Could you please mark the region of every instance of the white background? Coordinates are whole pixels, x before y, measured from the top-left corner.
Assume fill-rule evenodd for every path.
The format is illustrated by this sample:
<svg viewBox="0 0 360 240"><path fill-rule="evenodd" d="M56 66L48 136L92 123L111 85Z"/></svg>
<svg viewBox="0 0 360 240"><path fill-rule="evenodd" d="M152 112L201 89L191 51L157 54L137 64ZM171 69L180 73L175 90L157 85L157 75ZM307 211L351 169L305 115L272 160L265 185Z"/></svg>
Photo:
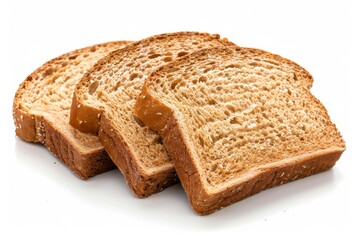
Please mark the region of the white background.
<svg viewBox="0 0 360 240"><path fill-rule="evenodd" d="M15 239L19 238L58 239L78 237L82 239L140 237L174 238L195 237L234 238L265 237L269 239L337 238L346 239L359 239L360 211L359 111L360 39L360 7L357 1L204 1L135 1L77 1L73 0L51 1L6 1L0 0L0 56L1 62L0 111L0 157L0 239ZM312 91L324 104L346 140L347 149L338 163L331 171L263 192L208 216L200 217L193 212L182 189L179 185L145 199L137 199L131 194L118 171L113 171L82 182L41 145L26 143L15 137L12 119L12 101L18 85L35 69L48 60L74 49L102 42L124 39L135 40L155 34L182 30L191 30L218 33L241 46L261 48L294 60L307 69L314 76L315 82Z"/></svg>

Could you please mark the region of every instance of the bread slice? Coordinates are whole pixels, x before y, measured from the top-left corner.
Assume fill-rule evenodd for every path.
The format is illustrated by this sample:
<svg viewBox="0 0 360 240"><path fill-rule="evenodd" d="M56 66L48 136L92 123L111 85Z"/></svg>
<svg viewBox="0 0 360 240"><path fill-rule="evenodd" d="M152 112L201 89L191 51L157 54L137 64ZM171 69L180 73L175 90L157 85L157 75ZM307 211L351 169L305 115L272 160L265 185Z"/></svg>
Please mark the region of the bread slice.
<svg viewBox="0 0 360 240"><path fill-rule="evenodd" d="M85 132L98 133L101 142L113 161L124 175L127 183L134 193L139 197L145 197L162 190L178 181L174 167L163 146L159 135L141 124L133 117L133 107L136 99L146 78L158 67L172 61L189 53L200 49L218 46L228 46L233 44L217 35L212 35L204 33L188 32L180 32L154 36L132 44L125 48L112 53L97 64L84 76L77 86L72 105L70 123L75 127Z"/></svg>
<svg viewBox="0 0 360 240"><path fill-rule="evenodd" d="M88 69L100 59L112 51L125 46L129 42L125 41L119 41L108 43L100 44L84 48L67 53L47 62L32 73L26 79L19 87L16 93L13 103L13 117L16 128L16 135L26 141L42 143L56 156L64 162L75 174L84 179L94 176L115 168L115 166L109 158L104 149L96 137L90 134L85 134L71 127L69 123L70 108L72 99L71 95L77 82Z"/></svg>
<svg viewBox="0 0 360 240"><path fill-rule="evenodd" d="M345 149L345 144L339 132L331 121L324 107L301 82L309 76L299 70L290 61L260 50L245 48L214 48L209 50L201 51L185 57L160 68L148 78L135 105L135 113L146 125L161 133L165 146L174 162L177 173L195 211L200 214L207 214L263 190L330 169L335 163Z"/></svg>

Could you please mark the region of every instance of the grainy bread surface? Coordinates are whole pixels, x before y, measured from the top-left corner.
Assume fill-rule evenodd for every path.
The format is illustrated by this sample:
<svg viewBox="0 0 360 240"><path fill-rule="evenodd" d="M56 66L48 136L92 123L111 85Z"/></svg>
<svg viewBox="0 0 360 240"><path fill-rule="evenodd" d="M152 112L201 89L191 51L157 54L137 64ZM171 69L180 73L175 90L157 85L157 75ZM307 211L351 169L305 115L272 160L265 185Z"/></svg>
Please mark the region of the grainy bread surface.
<svg viewBox="0 0 360 240"><path fill-rule="evenodd" d="M125 46L130 42L124 41L120 41L95 45L67 53L49 61L37 69L31 74L27 78L19 87L16 93L13 104L13 116L16 129L16 135L26 141L42 143L55 155L65 163L76 174L83 179L96 175L115 168L115 166L109 158L96 136L83 133L71 127L69 123L70 108L72 99L72 94L76 84L87 70L93 66L98 60L106 55L110 52Z"/></svg>
<svg viewBox="0 0 360 240"><path fill-rule="evenodd" d="M135 105L135 114L148 126L162 134L165 146L174 162L176 170L194 209L200 214L207 214L262 190L330 169L335 163L345 149L345 144L337 128L331 121L325 108L309 91L309 75L296 65L277 56L256 49L242 48L215 48L204 51L200 51L162 67L148 78Z"/></svg>
<svg viewBox="0 0 360 240"><path fill-rule="evenodd" d="M114 52L95 65L82 79L77 86L73 99L70 123L79 130L99 134L99 138L112 159L124 175L129 186L138 197L145 197L162 190L178 181L173 164L167 154L160 137L157 133L144 126L133 117L133 106L137 97L146 78L158 67L190 53L201 49L218 46L234 46L230 41L220 39L219 35L214 35L203 33L181 32L176 33L157 35L132 44L125 48Z"/></svg>

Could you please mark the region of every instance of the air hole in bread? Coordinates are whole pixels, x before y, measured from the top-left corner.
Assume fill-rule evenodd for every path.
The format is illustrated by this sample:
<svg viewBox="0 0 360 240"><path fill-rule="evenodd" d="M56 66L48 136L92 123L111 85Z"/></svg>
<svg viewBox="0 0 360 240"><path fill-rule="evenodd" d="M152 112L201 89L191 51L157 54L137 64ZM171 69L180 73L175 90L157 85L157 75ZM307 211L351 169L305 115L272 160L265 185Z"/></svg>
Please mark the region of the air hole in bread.
<svg viewBox="0 0 360 240"><path fill-rule="evenodd" d="M215 162L215 164L213 164L211 168L211 172L216 172L218 166Z"/></svg>
<svg viewBox="0 0 360 240"><path fill-rule="evenodd" d="M263 86L262 85L261 90L266 91L270 91L268 87L267 86Z"/></svg>
<svg viewBox="0 0 360 240"><path fill-rule="evenodd" d="M97 72L101 72L102 68L102 65L99 65L96 69ZM102 76L100 75L99 74L98 79L101 79Z"/></svg>
<svg viewBox="0 0 360 240"><path fill-rule="evenodd" d="M181 82L181 79L178 79L174 80L170 85L170 87L173 91L177 85Z"/></svg>
<svg viewBox="0 0 360 240"><path fill-rule="evenodd" d="M229 104L229 105L226 106L226 108L232 112L236 112L236 108L234 106Z"/></svg>
<svg viewBox="0 0 360 240"><path fill-rule="evenodd" d="M207 77L203 76L202 75L199 79L199 82L206 82L207 81Z"/></svg>
<svg viewBox="0 0 360 240"><path fill-rule="evenodd" d="M205 68L203 72L206 73L213 69L213 67L207 67L209 68Z"/></svg>
<svg viewBox="0 0 360 240"><path fill-rule="evenodd" d="M59 75L54 75L56 76L52 77L49 83L50 84L54 84L59 77Z"/></svg>
<svg viewBox="0 0 360 240"><path fill-rule="evenodd" d="M248 63L250 66L255 67L260 67L261 65L261 63L257 62L252 62Z"/></svg>
<svg viewBox="0 0 360 240"><path fill-rule="evenodd" d="M73 60L77 58L79 56L76 54L69 56L68 60L69 58L69 60Z"/></svg>
<svg viewBox="0 0 360 240"><path fill-rule="evenodd" d="M188 80L191 75L187 73L183 73L185 74L182 74L182 78L186 80L187 78Z"/></svg>
<svg viewBox="0 0 360 240"><path fill-rule="evenodd" d="M93 95L94 93L97 89L99 85L99 81L95 80L97 81L93 81L89 86L89 90L88 91L90 95Z"/></svg>
<svg viewBox="0 0 360 240"><path fill-rule="evenodd" d="M217 103L216 100L212 99L211 98L208 102L209 105L215 105Z"/></svg>
<svg viewBox="0 0 360 240"><path fill-rule="evenodd" d="M228 117L231 115L230 111L226 110L224 110L224 114Z"/></svg>
<svg viewBox="0 0 360 240"><path fill-rule="evenodd" d="M50 75L55 71L56 71L56 69L50 68L49 68L42 74L42 78L45 78Z"/></svg>
<svg viewBox="0 0 360 240"><path fill-rule="evenodd" d="M230 121L231 124L240 124L238 117L233 117Z"/></svg>
<svg viewBox="0 0 360 240"><path fill-rule="evenodd" d="M139 74L137 73L132 73L129 78L130 81L134 80L135 78L139 77Z"/></svg>
<svg viewBox="0 0 360 240"><path fill-rule="evenodd" d="M165 62L171 62L172 61L172 57L166 57L162 60Z"/></svg>
<svg viewBox="0 0 360 240"><path fill-rule="evenodd" d="M186 52L182 51L184 52L180 52L176 55L179 57L180 57L184 56L188 54L188 52Z"/></svg>
<svg viewBox="0 0 360 240"><path fill-rule="evenodd" d="M201 146L204 147L205 145L204 138L203 140L202 136L199 136L198 139Z"/></svg>
<svg viewBox="0 0 360 240"><path fill-rule="evenodd" d="M293 78L296 82L298 80L297 77L296 73L293 73Z"/></svg>
<svg viewBox="0 0 360 240"><path fill-rule="evenodd" d="M160 54L153 54L147 57L150 59L153 59L158 57L162 55Z"/></svg>
<svg viewBox="0 0 360 240"><path fill-rule="evenodd" d="M181 81L179 84L180 87L186 87L187 86L187 82L185 81Z"/></svg>
<svg viewBox="0 0 360 240"><path fill-rule="evenodd" d="M113 89L114 93L115 92L120 88L118 87L122 86L122 82L120 81L119 81L117 82L116 83L116 84Z"/></svg>
<svg viewBox="0 0 360 240"><path fill-rule="evenodd" d="M238 64L231 64L229 65L228 65L224 68L240 68L242 67Z"/></svg>

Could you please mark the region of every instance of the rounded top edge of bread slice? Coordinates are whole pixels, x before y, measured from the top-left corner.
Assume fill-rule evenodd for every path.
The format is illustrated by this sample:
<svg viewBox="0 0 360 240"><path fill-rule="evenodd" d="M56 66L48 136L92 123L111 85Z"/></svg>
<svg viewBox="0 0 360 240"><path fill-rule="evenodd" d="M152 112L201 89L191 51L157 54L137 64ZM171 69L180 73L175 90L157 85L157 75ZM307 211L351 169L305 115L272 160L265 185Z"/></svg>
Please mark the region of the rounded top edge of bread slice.
<svg viewBox="0 0 360 240"><path fill-rule="evenodd" d="M154 76L165 69L173 68L177 64L182 61L185 62L191 59L195 59L199 56L203 56L207 54L209 55L218 52L223 52L231 55L235 52L241 54L255 54L252 56L258 56L263 58L272 59L279 62L290 66L299 73L300 73L301 79L298 80L299 84L309 89L313 86L313 76L304 68L297 63L291 60L281 56L261 49L246 47L242 47L234 45L233 46L215 47L207 49L203 49L183 57L182 59L178 59L168 64L161 66L155 71L151 75L145 83L144 85L149 85L154 78Z"/></svg>
<svg viewBox="0 0 360 240"><path fill-rule="evenodd" d="M113 52L99 61L90 69L78 83L74 93L70 117L70 124L77 129L81 131L96 134L99 128L98 124L101 115L104 110L104 103L98 99L89 101L88 97L99 88L96 80L92 79L92 75L107 67L110 67L114 62L116 66L117 59L125 57L135 51L141 51L141 49L153 45L159 47L161 43L173 39L180 40L183 38L198 37L202 37L202 40L209 41L220 41L230 46L237 46L225 38L221 39L219 34L212 34L208 33L183 31L182 32L166 33L152 36L130 44L126 47Z"/></svg>
<svg viewBox="0 0 360 240"><path fill-rule="evenodd" d="M41 117L46 114L49 114L48 110L55 111L41 104L39 101L49 88L64 84L75 80L68 76L64 79L61 71L67 68L73 67L72 71L77 74L82 74L79 69L76 68L76 60L79 56L87 58L92 53L99 54L99 50L104 51L105 55L108 51L105 49L112 48L109 51L115 50L131 42L132 41L114 41L112 42L106 42L74 50L63 54L46 62L31 73L19 86L15 94L13 101L13 118L16 129L16 134L21 138L27 141L40 141L39 136L36 136L35 121L35 117ZM53 89L51 94L59 96L64 93L57 89ZM72 91L69 91L65 96L60 97L67 100L71 98ZM64 81L55 85L55 81L59 78ZM71 87L75 88L75 83L71 83ZM39 93L39 97L35 96ZM64 108L68 108L71 106L67 106Z"/></svg>

